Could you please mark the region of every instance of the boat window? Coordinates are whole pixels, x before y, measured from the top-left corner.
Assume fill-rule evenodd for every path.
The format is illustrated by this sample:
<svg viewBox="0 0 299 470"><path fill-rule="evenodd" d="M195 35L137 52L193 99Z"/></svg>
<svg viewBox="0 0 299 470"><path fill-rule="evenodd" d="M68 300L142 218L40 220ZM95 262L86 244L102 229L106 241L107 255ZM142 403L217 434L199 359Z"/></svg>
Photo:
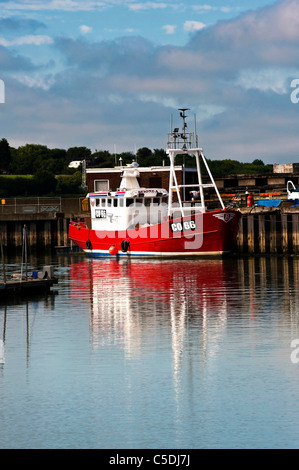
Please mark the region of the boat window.
<svg viewBox="0 0 299 470"><path fill-rule="evenodd" d="M113 200L113 206L116 207L118 206L118 200L119 199L115 198Z"/></svg>
<svg viewBox="0 0 299 470"><path fill-rule="evenodd" d="M119 207L123 207L124 205L124 199L120 198L122 199L119 199Z"/></svg>
<svg viewBox="0 0 299 470"><path fill-rule="evenodd" d="M105 207L106 205L106 200L107 199L103 198L99 201L101 201L101 207Z"/></svg>
<svg viewBox="0 0 299 470"><path fill-rule="evenodd" d="M133 205L134 201L133 199L129 198L127 198L126 201L126 207L128 207L132 205Z"/></svg>
<svg viewBox="0 0 299 470"><path fill-rule="evenodd" d="M95 199L96 205L97 206L101 205L100 204L100 199L97 198Z"/></svg>
<svg viewBox="0 0 299 470"><path fill-rule="evenodd" d="M145 198L144 201L144 205L146 206L150 206L152 199L150 198Z"/></svg>
<svg viewBox="0 0 299 470"><path fill-rule="evenodd" d="M111 207L111 199L109 199L111 198L107 199L107 207Z"/></svg>
<svg viewBox="0 0 299 470"><path fill-rule="evenodd" d="M136 206L138 204L139 205L143 204L143 199L138 198L138 199L135 200Z"/></svg>
<svg viewBox="0 0 299 470"><path fill-rule="evenodd" d="M160 204L160 198L153 198L153 203L156 204Z"/></svg>

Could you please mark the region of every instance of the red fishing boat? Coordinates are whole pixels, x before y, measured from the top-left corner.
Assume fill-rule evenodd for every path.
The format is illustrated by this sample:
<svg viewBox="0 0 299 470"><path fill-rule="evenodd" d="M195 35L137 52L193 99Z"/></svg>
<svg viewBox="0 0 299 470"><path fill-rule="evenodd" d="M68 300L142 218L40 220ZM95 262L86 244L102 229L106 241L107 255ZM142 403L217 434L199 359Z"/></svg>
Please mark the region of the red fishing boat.
<svg viewBox="0 0 299 470"><path fill-rule="evenodd" d="M177 128L170 132L166 151L170 162L169 191L164 188L141 188L137 179L139 175L137 162L123 168L121 183L117 191L92 192L87 195L90 201L91 217L91 228L86 223L71 221L69 227L69 238L83 249L91 257L113 256L150 257L174 257L183 256L222 255L231 251L236 239L241 215L240 211L225 207L202 150L198 145L196 132L187 132L186 114L187 108L179 109L182 120L182 132ZM178 184L175 168L176 157L183 154L193 155L195 159L198 179L196 184ZM219 208L209 210L205 196L205 190L214 191ZM192 189L196 188L195 195L192 201L183 201L182 192L183 188ZM200 165L201 161L205 167L209 178L209 183L203 183Z"/></svg>

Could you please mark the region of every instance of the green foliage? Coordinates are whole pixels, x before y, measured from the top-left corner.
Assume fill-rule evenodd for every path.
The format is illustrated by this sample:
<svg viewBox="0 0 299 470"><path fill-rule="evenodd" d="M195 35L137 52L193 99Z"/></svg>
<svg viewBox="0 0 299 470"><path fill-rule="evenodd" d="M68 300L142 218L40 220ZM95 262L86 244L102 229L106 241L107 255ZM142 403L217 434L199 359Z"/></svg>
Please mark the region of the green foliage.
<svg viewBox="0 0 299 470"><path fill-rule="evenodd" d="M69 163L72 161L77 161L88 160L91 156L91 150L85 147L72 147L68 149L66 153L67 161Z"/></svg>
<svg viewBox="0 0 299 470"><path fill-rule="evenodd" d="M46 195L48 194L55 193L56 187L57 182L55 176L49 170L41 168L42 169L37 170L37 171L33 178L33 182L34 188L39 195Z"/></svg>
<svg viewBox="0 0 299 470"><path fill-rule="evenodd" d="M46 146L33 144L27 144L24 146L20 146L14 154L12 163L11 168L13 173L22 175L29 174L33 174L38 167L39 163L46 157L48 153L48 149Z"/></svg>
<svg viewBox="0 0 299 470"><path fill-rule="evenodd" d="M163 166L163 160L166 166L169 163L167 154L166 153L164 149L154 149L154 151L153 151L146 147L143 147L138 150L136 154L136 158L140 166Z"/></svg>
<svg viewBox="0 0 299 470"><path fill-rule="evenodd" d="M222 176L244 174L268 174L273 172L273 165L266 165L260 160L255 160L251 163L244 163L234 160L228 159L223 160L207 160L209 167L211 171L214 176ZM207 170L203 169L203 173L205 174Z"/></svg>
<svg viewBox="0 0 299 470"><path fill-rule="evenodd" d="M29 196L34 195L34 190L33 177L16 176L13 178L5 176L0 176L0 197L3 198L23 196Z"/></svg>
<svg viewBox="0 0 299 470"><path fill-rule="evenodd" d="M103 168L110 168L115 166L114 163L114 157L109 153L111 152L104 150L106 151L97 151L91 155L91 159L87 160L89 166L93 166Z"/></svg>
<svg viewBox="0 0 299 470"><path fill-rule="evenodd" d="M56 193L60 195L67 194L71 194L73 195L78 194L82 194L82 190L81 186L82 182L82 175L80 171L76 171L73 175L62 175L57 177Z"/></svg>
<svg viewBox="0 0 299 470"><path fill-rule="evenodd" d="M59 194L59 195L82 194L82 174L80 170L67 167L71 161L81 161L85 160L88 167L110 168L116 166L129 164L136 160L140 166L169 166L169 159L164 149L156 149L152 150L147 147L140 148L135 155L131 152L124 152L117 154L112 154L106 150L92 152L87 147L71 147L67 150L58 148L50 149L46 145L32 144L27 144L18 148L10 147L6 139L2 138L0 142L0 173L11 173L10 177L0 177L0 197L6 197ZM243 163L230 159L222 160L207 160L213 176L222 176L242 174L267 174L273 171L273 165L265 165L261 159L256 159L251 163ZM183 165L187 168L196 166L195 157L187 154L177 155L176 164ZM207 174L206 167L202 165L203 174Z"/></svg>
<svg viewBox="0 0 299 470"><path fill-rule="evenodd" d="M10 148L8 142L5 138L2 138L0 141L0 169L3 171L9 171L11 162L11 155Z"/></svg>

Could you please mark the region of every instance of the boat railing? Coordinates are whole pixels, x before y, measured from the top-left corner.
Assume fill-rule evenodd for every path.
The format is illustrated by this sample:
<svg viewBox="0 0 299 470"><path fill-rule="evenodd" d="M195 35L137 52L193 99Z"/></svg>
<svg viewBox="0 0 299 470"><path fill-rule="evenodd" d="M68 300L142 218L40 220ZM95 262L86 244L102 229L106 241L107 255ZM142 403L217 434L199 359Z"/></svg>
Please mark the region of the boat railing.
<svg viewBox="0 0 299 470"><path fill-rule="evenodd" d="M195 187L201 188L199 187L206 188L214 188L214 185L211 183L195 183L191 184L185 184L173 186L171 186L171 189L180 188L197 188Z"/></svg>
<svg viewBox="0 0 299 470"><path fill-rule="evenodd" d="M195 133L193 132L184 133L180 133L178 128L177 127L174 131L168 134L167 148L172 149L177 149L182 151L183 152L189 149L193 148L198 147L197 137Z"/></svg>

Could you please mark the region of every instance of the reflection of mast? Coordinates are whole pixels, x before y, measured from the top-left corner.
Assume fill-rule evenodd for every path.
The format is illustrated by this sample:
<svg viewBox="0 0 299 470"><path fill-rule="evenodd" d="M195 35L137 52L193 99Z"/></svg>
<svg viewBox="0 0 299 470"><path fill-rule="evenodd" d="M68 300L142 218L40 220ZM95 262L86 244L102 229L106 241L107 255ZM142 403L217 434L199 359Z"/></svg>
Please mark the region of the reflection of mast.
<svg viewBox="0 0 299 470"><path fill-rule="evenodd" d="M0 339L0 364L4 364L5 362L5 343L6 329L7 311L7 306L5 305L4 317L3 328L3 332L2 339Z"/></svg>
<svg viewBox="0 0 299 470"><path fill-rule="evenodd" d="M7 316L7 306L5 305L4 317L3 324L3 329L2 338L0 338L0 365L5 363L5 346L6 338ZM27 300L26 303L26 311L25 315L26 319L26 333L25 331L26 337L26 351L27 365L29 365L30 349L30 335L29 314L29 304Z"/></svg>
<svg viewBox="0 0 299 470"><path fill-rule="evenodd" d="M173 363L174 365L174 380L177 389L178 384L180 368L180 362L181 356L183 349L186 326L185 322L187 309L186 307L187 303L184 295L179 295L179 299L173 294L170 299L171 330L172 336ZM180 289L177 293L181 294Z"/></svg>
<svg viewBox="0 0 299 470"><path fill-rule="evenodd" d="M92 268L96 268L97 264L91 264L90 280L92 278L91 291L91 324L92 342L94 349L98 348L101 341L105 341L110 338L112 334L121 339L128 357L132 356L132 351L137 352L141 344L141 333L137 315L132 305L132 297L130 280L124 271L128 266L115 262L109 266L116 271L111 276L103 277L98 277L96 271L92 271ZM121 279L121 287L120 284L120 277Z"/></svg>
<svg viewBox="0 0 299 470"><path fill-rule="evenodd" d="M26 303L26 343L27 349L26 347L27 355L27 366L29 363L29 355L30 351L29 342L29 315L28 300Z"/></svg>

